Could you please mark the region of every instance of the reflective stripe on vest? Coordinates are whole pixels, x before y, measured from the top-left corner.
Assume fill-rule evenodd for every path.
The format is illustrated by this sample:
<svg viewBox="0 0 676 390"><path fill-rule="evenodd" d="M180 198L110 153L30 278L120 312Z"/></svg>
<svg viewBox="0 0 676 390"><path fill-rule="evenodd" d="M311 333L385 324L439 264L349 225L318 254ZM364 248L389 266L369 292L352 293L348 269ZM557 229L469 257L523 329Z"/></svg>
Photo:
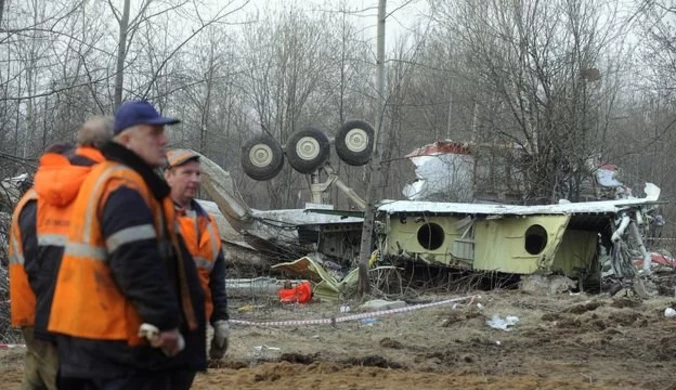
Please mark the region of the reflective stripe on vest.
<svg viewBox="0 0 676 390"><path fill-rule="evenodd" d="M110 236L106 241L106 247L109 253L113 252L123 245L138 241L153 239L157 239L158 236L156 232L155 227L149 224L136 226L123 229Z"/></svg>
<svg viewBox="0 0 676 390"><path fill-rule="evenodd" d="M64 253L64 255L67 255L78 258L90 258L94 260L98 260L104 262L107 260L107 252L105 247L79 243L67 242Z"/></svg>
<svg viewBox="0 0 676 390"><path fill-rule="evenodd" d="M38 233L37 237L38 245L41 246L55 246L64 247L66 243L68 237L64 234L50 234Z"/></svg>
<svg viewBox="0 0 676 390"><path fill-rule="evenodd" d="M92 189L87 203L87 207L85 215L84 226L83 243L89 244L91 240L92 226L95 216L97 212L98 198L102 190L102 186L113 177L113 174L129 168L122 165L114 165L109 167L103 171L97 180Z"/></svg>
<svg viewBox="0 0 676 390"><path fill-rule="evenodd" d="M219 254L219 249L218 242L220 241L220 237L217 236L215 232L213 227L213 223L214 223L212 219L209 219L207 225L207 229L210 239L210 241L212 249L212 263L214 262L215 262ZM212 269L213 267L213 263L212 265Z"/></svg>
<svg viewBox="0 0 676 390"><path fill-rule="evenodd" d="M209 260L203 257L193 257L194 261L197 267L197 268L205 270L209 272L211 272L213 269L215 262L215 260Z"/></svg>
<svg viewBox="0 0 676 390"><path fill-rule="evenodd" d="M25 260L21 246L14 235L10 239L12 248L10 256L9 255L10 264L16 264L24 266Z"/></svg>

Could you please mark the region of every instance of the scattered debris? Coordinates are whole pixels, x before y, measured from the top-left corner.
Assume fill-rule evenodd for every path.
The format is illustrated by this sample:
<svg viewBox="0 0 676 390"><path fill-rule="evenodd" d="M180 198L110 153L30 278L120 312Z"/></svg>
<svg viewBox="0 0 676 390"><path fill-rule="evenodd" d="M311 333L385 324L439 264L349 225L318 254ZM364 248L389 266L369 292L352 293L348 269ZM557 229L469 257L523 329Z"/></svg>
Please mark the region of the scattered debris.
<svg viewBox="0 0 676 390"><path fill-rule="evenodd" d="M519 322L519 318L516 316L507 316L503 319L496 313L491 319L486 321L486 324L495 329L499 329L509 331L511 327L515 325Z"/></svg>
<svg viewBox="0 0 676 390"><path fill-rule="evenodd" d="M252 356L252 362L255 363L259 361L270 361L277 360L277 356L281 349L277 347L272 347L265 345L261 345L259 346L254 346Z"/></svg>
<svg viewBox="0 0 676 390"><path fill-rule="evenodd" d="M278 291L278 295L282 303L297 303L304 304L310 302L312 299L312 288L309 282L306 281L301 283L294 287L291 287L290 282L285 288Z"/></svg>
<svg viewBox="0 0 676 390"><path fill-rule="evenodd" d="M284 287L284 281L269 277L260 277L256 278L234 279L226 279L226 290L229 297L275 297L278 291Z"/></svg>
<svg viewBox="0 0 676 390"><path fill-rule="evenodd" d="M406 307L407 305L405 301L397 300L399 301L390 301L379 299L375 299L377 300L372 300L368 301L360 306L359 309L363 311L375 311L396 309Z"/></svg>
<svg viewBox="0 0 676 390"><path fill-rule="evenodd" d="M277 270L283 270L300 276L314 283L313 290L314 296L328 300L337 300L348 291L356 287L358 282L358 268L355 268L342 278L334 272L328 271L321 263L319 254L310 254L292 262L276 264L270 268ZM378 253L374 250L369 261L369 266L373 267L378 259ZM380 268L373 268L375 270Z"/></svg>

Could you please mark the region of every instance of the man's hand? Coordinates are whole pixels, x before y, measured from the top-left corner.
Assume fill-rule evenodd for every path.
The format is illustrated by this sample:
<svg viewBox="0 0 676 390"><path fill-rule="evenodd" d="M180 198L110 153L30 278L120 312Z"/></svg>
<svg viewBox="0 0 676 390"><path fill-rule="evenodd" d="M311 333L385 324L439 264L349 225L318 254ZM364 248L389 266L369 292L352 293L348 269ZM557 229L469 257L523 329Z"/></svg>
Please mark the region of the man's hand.
<svg viewBox="0 0 676 390"><path fill-rule="evenodd" d="M185 342L183 338L178 329L174 329L168 331L160 332L156 340L151 342L152 346L161 348L164 353L168 356L171 357L175 356L185 348Z"/></svg>
<svg viewBox="0 0 676 390"><path fill-rule="evenodd" d="M176 355L185 348L185 341L180 333L177 329L161 332L155 326L148 324L143 324L139 330L139 336L144 337L148 339L152 347L157 348L161 348L165 355L172 357Z"/></svg>
<svg viewBox="0 0 676 390"><path fill-rule="evenodd" d="M228 321L217 321L213 324L214 330L214 335L211 344L209 355L210 359L219 359L223 358L228 347L229 327Z"/></svg>

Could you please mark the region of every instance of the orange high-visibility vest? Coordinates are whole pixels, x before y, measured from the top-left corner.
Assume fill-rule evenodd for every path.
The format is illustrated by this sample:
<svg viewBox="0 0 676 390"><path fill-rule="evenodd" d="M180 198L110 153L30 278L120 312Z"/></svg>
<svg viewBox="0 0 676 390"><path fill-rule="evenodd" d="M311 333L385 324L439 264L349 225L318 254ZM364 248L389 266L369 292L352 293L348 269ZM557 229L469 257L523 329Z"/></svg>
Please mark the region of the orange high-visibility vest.
<svg viewBox="0 0 676 390"><path fill-rule="evenodd" d="M168 246L175 244L174 205L168 196L161 204L156 200L142 177L132 169L116 162L106 161L94 167L82 186L71 215L71 223L62 261L57 280L48 328L50 332L91 339L127 341L130 346L139 346L142 342L137 333L142 322L137 310L129 299L123 295L114 280L107 262L108 250L103 238L98 216L109 194L122 186L133 188L143 197L155 217L154 226L141 226L125 229L124 234L115 238L115 244L120 245L139 239L156 237L161 251L165 256L169 251Z"/></svg>
<svg viewBox="0 0 676 390"><path fill-rule="evenodd" d="M92 165L102 162L104 158L98 150L87 147L79 147L75 151L74 157L85 157L91 161L90 166L82 166L72 165L66 156L57 154L46 154L41 157L41 169L65 172L70 176L71 181L66 181L67 187L59 186L60 194L49 199L39 196L37 202L36 232L39 246L56 246L63 247L66 242L69 229L71 214L80 185L92 169ZM48 185L52 183L41 183L36 180L35 190L41 194L45 194L40 185ZM58 180L58 176L51 176L48 175L45 180ZM63 171L64 167L70 168L68 171Z"/></svg>
<svg viewBox="0 0 676 390"><path fill-rule="evenodd" d="M25 261L22 240L22 236L19 223L19 216L28 202L33 200L37 200L37 193L31 188L20 200L17 204L13 213L10 230L9 243L9 258L10 262L9 269L11 311L11 324L15 327L33 326L35 323L35 317L36 297L30 286L24 266Z"/></svg>
<svg viewBox="0 0 676 390"><path fill-rule="evenodd" d="M186 244L187 249L193 257L198 271L200 282L205 294L205 307L207 321L211 318L213 311L212 293L209 287L210 275L214 267L215 262L221 250L221 240L216 223L212 216L208 214L208 219L198 214L196 218L189 215L185 212L179 212L178 222L180 230Z"/></svg>

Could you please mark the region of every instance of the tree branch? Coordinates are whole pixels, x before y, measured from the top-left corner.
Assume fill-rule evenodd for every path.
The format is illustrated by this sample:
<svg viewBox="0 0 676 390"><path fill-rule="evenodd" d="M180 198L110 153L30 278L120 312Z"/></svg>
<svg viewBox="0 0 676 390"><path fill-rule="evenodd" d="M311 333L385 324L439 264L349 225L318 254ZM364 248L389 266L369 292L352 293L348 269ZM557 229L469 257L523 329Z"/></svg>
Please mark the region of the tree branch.
<svg viewBox="0 0 676 390"><path fill-rule="evenodd" d="M118 24L122 23L121 22L120 16L119 13L112 3L112 1L111 0L107 0L107 2Z"/></svg>

